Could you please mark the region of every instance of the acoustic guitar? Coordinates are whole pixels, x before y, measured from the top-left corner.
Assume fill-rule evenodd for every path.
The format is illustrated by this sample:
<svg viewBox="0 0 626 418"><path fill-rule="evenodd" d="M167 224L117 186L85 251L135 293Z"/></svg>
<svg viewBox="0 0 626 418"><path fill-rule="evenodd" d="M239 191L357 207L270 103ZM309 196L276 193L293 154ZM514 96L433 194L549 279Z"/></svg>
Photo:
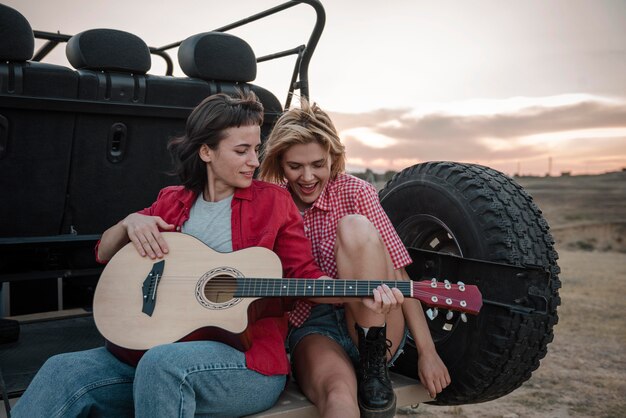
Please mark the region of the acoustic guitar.
<svg viewBox="0 0 626 418"><path fill-rule="evenodd" d="M120 347L137 350L146 350L158 345L177 341L196 330L206 327L214 327L230 335L243 335L249 320L248 306L258 298L284 297L363 297L372 295L372 290L383 283L399 289L405 297L415 298L429 306L477 314L482 306L482 298L477 286L425 280L421 281L283 279L281 262L276 254L266 248L253 247L230 253L216 252L194 237L182 233L164 232L170 252L158 261L139 255L132 243L127 244L109 261L102 273L95 292L93 311L97 328L106 339Z"/></svg>

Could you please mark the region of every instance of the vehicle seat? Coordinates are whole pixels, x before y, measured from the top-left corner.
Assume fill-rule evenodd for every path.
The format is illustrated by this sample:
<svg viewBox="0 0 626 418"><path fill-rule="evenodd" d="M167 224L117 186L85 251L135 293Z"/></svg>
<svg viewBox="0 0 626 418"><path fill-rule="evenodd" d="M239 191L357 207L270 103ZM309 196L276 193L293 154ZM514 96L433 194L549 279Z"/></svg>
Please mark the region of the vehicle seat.
<svg viewBox="0 0 626 418"><path fill-rule="evenodd" d="M269 91L261 87L250 83L255 80L257 73L257 66L255 54L249 44L243 40L233 35L219 32L206 32L191 36L182 42L178 51L178 61L183 72L190 78L204 80L210 87L211 94L222 92L232 95L237 88L244 91L251 90L255 92L264 106L265 115L262 130L262 138L265 139L277 118L282 112L282 106L276 97Z"/></svg>
<svg viewBox="0 0 626 418"><path fill-rule="evenodd" d="M178 181L167 173L171 170L171 160L167 147L168 139L184 131L184 121L189 110L184 109L183 116L170 109L149 105L150 92L147 73L151 66L150 52L146 43L134 34L112 29L95 29L82 32L72 37L67 43L66 52L69 61L79 72L79 99L84 102L84 111L77 114L71 169L67 215L64 221L64 227L79 234L99 234L131 212L142 209L154 201L160 188Z"/></svg>

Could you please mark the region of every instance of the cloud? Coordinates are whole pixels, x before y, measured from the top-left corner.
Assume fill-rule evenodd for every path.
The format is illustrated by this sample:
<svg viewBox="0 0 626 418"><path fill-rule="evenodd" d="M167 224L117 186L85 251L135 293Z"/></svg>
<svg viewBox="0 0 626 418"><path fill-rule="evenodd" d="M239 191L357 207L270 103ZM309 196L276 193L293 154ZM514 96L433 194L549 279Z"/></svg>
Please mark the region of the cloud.
<svg viewBox="0 0 626 418"><path fill-rule="evenodd" d="M584 95L566 95L522 100L514 99L495 101L476 101L468 112L468 106L461 106L457 103L439 104L430 110L427 105L417 109L383 109L360 114L330 113L347 147L348 158L353 161L376 162L376 169L398 169L396 161L402 160L415 161L446 160L473 162L507 164L511 167L520 161L546 158L563 154L573 161L593 158L614 157L611 163L618 169L626 163L626 100L614 99ZM388 145L384 147L371 145L372 138L381 138Z"/></svg>
<svg viewBox="0 0 626 418"><path fill-rule="evenodd" d="M612 104L600 102L585 102L555 108L536 106L524 109L514 113L508 113L464 116L451 114L432 114L417 118L403 117L401 127L390 126L374 129L378 132L392 137L408 139L418 137L428 139L449 140L467 139L471 140L482 137L512 138L542 133L595 128L618 127L626 127L626 103Z"/></svg>
<svg viewBox="0 0 626 418"><path fill-rule="evenodd" d="M358 113L328 112L338 130L342 131L354 128L375 126L404 117L409 114L413 110L410 108L402 108L398 109L380 109L368 112Z"/></svg>

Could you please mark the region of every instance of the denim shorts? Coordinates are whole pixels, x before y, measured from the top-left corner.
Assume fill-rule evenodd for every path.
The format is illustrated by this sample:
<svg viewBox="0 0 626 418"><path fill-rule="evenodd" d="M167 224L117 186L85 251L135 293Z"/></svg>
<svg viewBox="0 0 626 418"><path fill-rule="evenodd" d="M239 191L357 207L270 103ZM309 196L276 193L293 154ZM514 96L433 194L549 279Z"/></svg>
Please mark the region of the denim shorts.
<svg viewBox="0 0 626 418"><path fill-rule="evenodd" d="M337 306L330 304L319 304L312 307L310 316L303 325L297 328L291 328L287 340L289 353L293 353L297 345L306 335L317 334L323 335L333 340L341 346L351 359L355 368L359 361L359 353L358 348L354 343L350 337L345 319L345 309L341 306ZM406 341L409 330L405 328L405 331L398 348L387 365L392 366L394 361L402 354L404 345Z"/></svg>

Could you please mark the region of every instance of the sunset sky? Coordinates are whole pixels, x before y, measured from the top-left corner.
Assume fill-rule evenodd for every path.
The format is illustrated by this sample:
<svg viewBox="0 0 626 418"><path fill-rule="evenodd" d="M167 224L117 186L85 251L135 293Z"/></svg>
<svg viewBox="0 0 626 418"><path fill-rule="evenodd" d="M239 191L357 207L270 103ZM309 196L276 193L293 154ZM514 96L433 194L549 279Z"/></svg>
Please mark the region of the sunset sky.
<svg viewBox="0 0 626 418"><path fill-rule="evenodd" d="M626 0L525 0L511 1L485 0L463 1L439 0L325 0L326 27L312 60L309 74L311 98L332 115L347 147L349 169L397 170L427 160L451 160L484 164L508 173L545 175L552 160L551 175L566 171L581 174L620 170L626 166ZM268 0L128 1L89 2L74 0L3 0L26 16L34 29L69 34L97 27L125 30L140 36L151 46L161 46L215 28L281 3ZM259 56L305 43L315 18L311 7L302 5L249 27L230 32L247 40ZM284 102L293 62L292 57L273 63L260 63L256 83L271 90ZM48 60L67 65L62 47ZM162 74L165 66L154 57L151 73Z"/></svg>

